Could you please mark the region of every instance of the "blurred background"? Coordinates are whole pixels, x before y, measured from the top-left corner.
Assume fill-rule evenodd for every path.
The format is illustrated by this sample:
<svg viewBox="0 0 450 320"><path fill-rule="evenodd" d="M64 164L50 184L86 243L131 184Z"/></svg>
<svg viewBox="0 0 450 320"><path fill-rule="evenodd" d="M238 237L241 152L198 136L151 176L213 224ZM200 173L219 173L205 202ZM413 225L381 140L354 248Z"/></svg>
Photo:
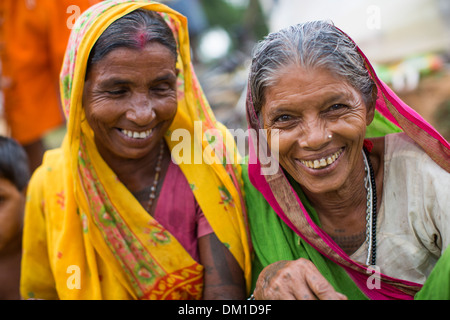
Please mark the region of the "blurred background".
<svg viewBox="0 0 450 320"><path fill-rule="evenodd" d="M297 0L166 0L162 2L179 11L188 17L194 66L205 93L218 119L230 128L246 128L245 111L245 100L246 86L251 54L254 44L268 33L293 24L310 20L329 20L353 38L374 65L380 77L407 103L417 111L443 134L446 139L450 141L450 0ZM64 130L63 126L46 134L45 141L47 147L58 146ZM3 99L0 105L0 133L8 134L8 129L3 116ZM2 85L8 84L8 79L2 79ZM31 2L40 0L14 0ZM71 2L76 6L77 0Z"/></svg>

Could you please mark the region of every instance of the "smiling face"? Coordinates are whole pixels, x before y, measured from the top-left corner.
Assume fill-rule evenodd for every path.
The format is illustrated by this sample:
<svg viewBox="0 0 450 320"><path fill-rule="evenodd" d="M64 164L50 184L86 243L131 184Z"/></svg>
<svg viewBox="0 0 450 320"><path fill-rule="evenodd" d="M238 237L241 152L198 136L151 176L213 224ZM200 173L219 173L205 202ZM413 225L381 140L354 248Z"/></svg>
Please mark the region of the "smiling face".
<svg viewBox="0 0 450 320"><path fill-rule="evenodd" d="M278 128L278 143L280 164L293 178L309 191L315 193L330 192L351 184L353 174L359 170L364 170L361 153L367 125L373 120L373 107L369 112L360 93L345 81L340 78L335 77L325 69L316 69L308 70L298 66L287 66L278 71L278 75L274 85L267 88L265 94L265 103L261 110L264 128L270 131Z"/></svg>
<svg viewBox="0 0 450 320"><path fill-rule="evenodd" d="M87 120L94 132L96 145L103 158L108 162L109 159L140 159L151 154L152 149L157 146L174 119L177 109L177 96L176 91L177 73L174 54L165 46L156 42L150 42L142 49L116 48L99 61L93 64L86 79L83 95L83 103Z"/></svg>

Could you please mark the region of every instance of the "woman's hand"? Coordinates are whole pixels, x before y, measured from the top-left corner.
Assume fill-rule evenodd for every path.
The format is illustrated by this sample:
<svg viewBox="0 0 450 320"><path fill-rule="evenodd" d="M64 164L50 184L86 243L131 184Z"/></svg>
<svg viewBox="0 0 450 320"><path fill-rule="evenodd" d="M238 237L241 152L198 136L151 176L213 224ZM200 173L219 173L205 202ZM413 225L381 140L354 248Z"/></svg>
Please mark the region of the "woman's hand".
<svg viewBox="0 0 450 320"><path fill-rule="evenodd" d="M301 258L293 261L279 261L272 264L263 269L258 278L254 294L255 299L266 300L346 300L346 296L335 291L333 287L321 274L312 262L306 259Z"/></svg>

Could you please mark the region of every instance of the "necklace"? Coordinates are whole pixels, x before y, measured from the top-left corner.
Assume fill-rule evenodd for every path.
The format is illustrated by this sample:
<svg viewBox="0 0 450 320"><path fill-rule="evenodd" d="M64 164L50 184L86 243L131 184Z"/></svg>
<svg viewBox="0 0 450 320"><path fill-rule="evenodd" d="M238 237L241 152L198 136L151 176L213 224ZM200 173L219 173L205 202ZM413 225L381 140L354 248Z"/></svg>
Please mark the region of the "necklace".
<svg viewBox="0 0 450 320"><path fill-rule="evenodd" d="M163 156L164 148L164 143L165 142L161 141L160 148L160 150L155 169L155 175L153 183L153 185L151 186L149 198L147 206L147 211L150 213L153 203L156 198L156 193L160 175L161 169L161 165Z"/></svg>
<svg viewBox="0 0 450 320"><path fill-rule="evenodd" d="M370 159L368 155L368 152L365 147L363 150L363 155L366 175L364 179L364 182L367 195L366 216L366 241L368 244L368 252L367 256L366 265L376 265L376 246L377 242L376 239L377 207L377 203L376 186L373 169Z"/></svg>

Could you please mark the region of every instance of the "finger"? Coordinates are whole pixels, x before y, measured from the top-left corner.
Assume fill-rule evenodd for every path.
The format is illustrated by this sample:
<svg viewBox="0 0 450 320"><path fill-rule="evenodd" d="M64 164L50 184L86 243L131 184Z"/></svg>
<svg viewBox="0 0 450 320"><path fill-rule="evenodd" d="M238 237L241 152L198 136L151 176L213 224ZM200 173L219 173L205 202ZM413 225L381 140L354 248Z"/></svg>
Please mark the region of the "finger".
<svg viewBox="0 0 450 320"><path fill-rule="evenodd" d="M307 284L306 281L303 286L299 288L297 289L299 290L294 291L295 300L317 300L317 298L316 296Z"/></svg>
<svg viewBox="0 0 450 320"><path fill-rule="evenodd" d="M311 290L316 297L320 300L343 300L347 299L345 295L338 293L330 283L321 275L319 271L311 269L306 279L308 285Z"/></svg>
<svg viewBox="0 0 450 320"><path fill-rule="evenodd" d="M260 294L268 299L275 300L315 300L317 299L306 280L307 270L315 265L309 265L310 261L304 260L307 262L299 261L293 261L283 265L283 267L275 272L270 278L270 284L267 280L260 282L261 286L261 293L257 292L258 296Z"/></svg>
<svg viewBox="0 0 450 320"><path fill-rule="evenodd" d="M316 296L305 283L298 285L295 289L287 285L282 288L278 286L274 285L270 287L263 290L255 289L254 296L256 300L317 300Z"/></svg>
<svg viewBox="0 0 450 320"><path fill-rule="evenodd" d="M312 295L301 274L298 274L298 267L296 267L296 263L292 261L278 261L266 267L259 275L254 293L255 299L286 300L292 300L305 295Z"/></svg>
<svg viewBox="0 0 450 320"><path fill-rule="evenodd" d="M295 300L295 297L291 287L290 288L289 282L285 282L285 278L281 277L279 278L271 279L270 283L265 279L261 279L263 280L257 282L254 292L254 296L256 300Z"/></svg>

